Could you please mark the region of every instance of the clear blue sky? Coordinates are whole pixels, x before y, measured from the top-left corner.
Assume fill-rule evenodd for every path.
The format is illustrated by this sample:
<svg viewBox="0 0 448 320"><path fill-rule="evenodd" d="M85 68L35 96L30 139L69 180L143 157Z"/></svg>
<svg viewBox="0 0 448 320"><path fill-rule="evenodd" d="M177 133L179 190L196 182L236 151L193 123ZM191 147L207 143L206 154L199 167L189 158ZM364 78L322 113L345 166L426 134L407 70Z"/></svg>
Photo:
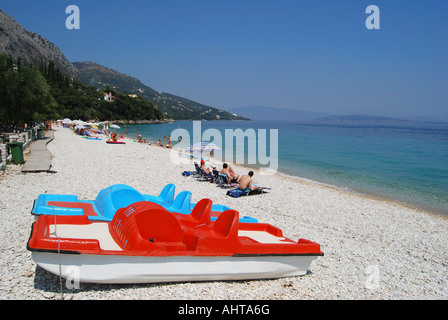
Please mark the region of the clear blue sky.
<svg viewBox="0 0 448 320"><path fill-rule="evenodd" d="M272 106L341 114L371 114L389 116L434 116L448 121L448 1L444 0L338 0L106 0L70 0L1 0L0 8L13 17L27 29L38 33L58 46L70 61L92 61L138 78L147 85L157 90L176 94L206 104L226 109L247 106ZM81 30L69 30L65 28L66 6L76 4L80 9ZM365 25L367 5L376 4L380 9L380 30L368 30Z"/></svg>

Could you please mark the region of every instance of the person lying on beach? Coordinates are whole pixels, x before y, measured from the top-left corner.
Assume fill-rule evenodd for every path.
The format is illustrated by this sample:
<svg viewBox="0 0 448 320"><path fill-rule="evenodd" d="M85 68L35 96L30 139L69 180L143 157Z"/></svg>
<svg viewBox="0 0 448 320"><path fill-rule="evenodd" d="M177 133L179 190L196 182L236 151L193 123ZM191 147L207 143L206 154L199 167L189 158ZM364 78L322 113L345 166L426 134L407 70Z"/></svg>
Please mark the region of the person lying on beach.
<svg viewBox="0 0 448 320"><path fill-rule="evenodd" d="M223 164L223 169L218 173L226 175L229 182L232 183L236 183L239 177L239 175L234 175L236 174L232 171L231 173L230 169L231 167L226 163Z"/></svg>
<svg viewBox="0 0 448 320"><path fill-rule="evenodd" d="M253 185L253 178L252 178L254 174L253 171L251 171L247 174L249 175L244 175L239 178L237 182L239 183L239 187L238 188L243 191L261 190L263 188L261 188L254 186Z"/></svg>

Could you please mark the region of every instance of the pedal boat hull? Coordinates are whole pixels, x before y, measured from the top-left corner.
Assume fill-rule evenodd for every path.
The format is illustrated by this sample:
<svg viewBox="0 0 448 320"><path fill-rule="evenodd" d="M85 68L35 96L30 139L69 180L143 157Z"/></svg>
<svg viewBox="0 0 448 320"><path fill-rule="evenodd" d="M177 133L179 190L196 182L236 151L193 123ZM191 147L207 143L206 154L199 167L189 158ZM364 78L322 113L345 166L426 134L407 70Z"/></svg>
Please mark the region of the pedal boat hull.
<svg viewBox="0 0 448 320"><path fill-rule="evenodd" d="M190 215L170 212L158 205L151 202L143 201L118 210L112 222L103 222L89 221L88 216L59 216L41 215L33 225L27 247L32 253L32 257L39 266L52 273L75 281L97 283L144 283L167 282L269 279L283 277L305 275L313 260L323 255L318 244L306 239L300 239L296 242L284 237L281 230L271 225L262 223L240 223L238 212L234 210L228 210L222 213L216 221L210 221L212 202L208 199L202 199L195 207Z"/></svg>

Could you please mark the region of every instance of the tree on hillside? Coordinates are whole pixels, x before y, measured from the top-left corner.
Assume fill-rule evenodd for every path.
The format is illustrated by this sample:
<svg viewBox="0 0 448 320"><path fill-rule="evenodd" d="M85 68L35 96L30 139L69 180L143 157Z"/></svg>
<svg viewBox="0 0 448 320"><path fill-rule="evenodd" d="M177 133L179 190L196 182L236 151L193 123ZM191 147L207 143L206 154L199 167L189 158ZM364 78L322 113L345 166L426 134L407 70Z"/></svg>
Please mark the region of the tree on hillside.
<svg viewBox="0 0 448 320"><path fill-rule="evenodd" d="M51 94L51 88L36 66L26 66L20 65L16 71L11 65L11 60L0 54L0 121L4 123L23 123L36 121L41 122L49 118L57 118L56 103Z"/></svg>
<svg viewBox="0 0 448 320"><path fill-rule="evenodd" d="M0 123L7 124L13 123L17 124L36 121L40 122L65 117L86 120L96 119L107 120L147 120L164 119L163 115L152 102L139 98L133 98L109 88L103 91L91 86L87 86L76 79L69 79L51 62L47 64L43 63L36 65L21 65L19 61L15 62L5 55L0 55ZM113 102L105 101L103 96L110 91L115 98ZM14 64L19 68L14 68Z"/></svg>

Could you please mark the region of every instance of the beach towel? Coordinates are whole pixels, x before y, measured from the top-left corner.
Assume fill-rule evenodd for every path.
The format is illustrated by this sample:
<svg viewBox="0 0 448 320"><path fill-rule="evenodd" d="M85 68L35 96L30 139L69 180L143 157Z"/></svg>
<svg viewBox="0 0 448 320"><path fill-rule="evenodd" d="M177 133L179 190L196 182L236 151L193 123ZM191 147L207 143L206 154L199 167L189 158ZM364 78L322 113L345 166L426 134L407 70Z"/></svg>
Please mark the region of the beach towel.
<svg viewBox="0 0 448 320"><path fill-rule="evenodd" d="M254 190L247 189L243 190L239 189L240 188L237 188L227 191L226 195L236 198L238 198L242 196L256 195L266 193L265 189L266 190L270 190L270 188L265 188Z"/></svg>

